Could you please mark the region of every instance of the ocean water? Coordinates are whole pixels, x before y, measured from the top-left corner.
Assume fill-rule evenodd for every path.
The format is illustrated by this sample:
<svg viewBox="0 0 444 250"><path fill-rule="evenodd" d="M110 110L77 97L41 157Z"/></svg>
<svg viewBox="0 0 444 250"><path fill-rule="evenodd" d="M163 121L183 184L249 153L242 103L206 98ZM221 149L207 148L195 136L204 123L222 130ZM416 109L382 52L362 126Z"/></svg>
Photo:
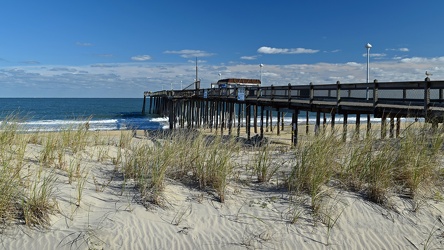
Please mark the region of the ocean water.
<svg viewBox="0 0 444 250"><path fill-rule="evenodd" d="M23 130L32 131L56 131L61 129L72 128L81 124L89 123L90 130L128 130L132 129L155 130L164 128L167 123L167 119L153 115L142 115L143 98L0 98L0 121L9 120L13 117L19 121Z"/></svg>

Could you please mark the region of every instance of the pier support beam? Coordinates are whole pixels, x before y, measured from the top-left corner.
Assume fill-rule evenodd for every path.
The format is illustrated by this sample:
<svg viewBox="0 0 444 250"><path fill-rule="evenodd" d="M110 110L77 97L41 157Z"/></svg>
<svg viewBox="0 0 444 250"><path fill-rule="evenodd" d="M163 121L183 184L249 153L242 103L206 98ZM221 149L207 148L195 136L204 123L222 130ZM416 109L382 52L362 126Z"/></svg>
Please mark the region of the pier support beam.
<svg viewBox="0 0 444 250"><path fill-rule="evenodd" d="M292 115L292 145L296 146L298 142L298 116L299 110L295 110L293 114Z"/></svg>
<svg viewBox="0 0 444 250"><path fill-rule="evenodd" d="M237 132L237 137L241 136L240 135L241 123L242 118L241 120L242 115L241 115L242 113L243 105L244 104L240 103L238 105L238 117Z"/></svg>
<svg viewBox="0 0 444 250"><path fill-rule="evenodd" d="M389 134L390 138L394 138L394 129L395 125L394 122L395 124L394 119L394 117L390 117L390 130Z"/></svg>
<svg viewBox="0 0 444 250"><path fill-rule="evenodd" d="M382 116L381 123L381 139L385 139L386 137L386 121L387 115L383 114Z"/></svg>
<svg viewBox="0 0 444 250"><path fill-rule="evenodd" d="M246 126L247 140L250 140L251 136L251 124L250 126L251 120L251 105L248 105L247 103L246 110Z"/></svg>
<svg viewBox="0 0 444 250"><path fill-rule="evenodd" d="M367 114L367 136L369 136L371 131L371 115L369 114Z"/></svg>
<svg viewBox="0 0 444 250"><path fill-rule="evenodd" d="M260 122L260 137L263 138L264 136L264 106L261 106Z"/></svg>
<svg viewBox="0 0 444 250"><path fill-rule="evenodd" d="M360 117L361 115L360 114L356 114L356 120L355 135L356 139L359 139L360 137L360 124L361 126Z"/></svg>
<svg viewBox="0 0 444 250"><path fill-rule="evenodd" d="M284 119L285 115L282 111L281 116L281 131L284 131Z"/></svg>
<svg viewBox="0 0 444 250"><path fill-rule="evenodd" d="M320 131L320 114L319 110L316 114L316 119L315 126L314 131L315 129L315 135L319 135Z"/></svg>
<svg viewBox="0 0 444 250"><path fill-rule="evenodd" d="M348 127L347 129L348 123L348 115L346 112L343 116L343 132L342 139L345 143L347 139L347 135L348 131L347 132Z"/></svg>
<svg viewBox="0 0 444 250"><path fill-rule="evenodd" d="M145 110L146 106L145 108L146 104L146 97L145 94L143 100L142 115L145 115Z"/></svg>
<svg viewBox="0 0 444 250"><path fill-rule="evenodd" d="M257 120L258 112L258 108L257 104L255 104L253 109L254 111L254 133L257 134Z"/></svg>

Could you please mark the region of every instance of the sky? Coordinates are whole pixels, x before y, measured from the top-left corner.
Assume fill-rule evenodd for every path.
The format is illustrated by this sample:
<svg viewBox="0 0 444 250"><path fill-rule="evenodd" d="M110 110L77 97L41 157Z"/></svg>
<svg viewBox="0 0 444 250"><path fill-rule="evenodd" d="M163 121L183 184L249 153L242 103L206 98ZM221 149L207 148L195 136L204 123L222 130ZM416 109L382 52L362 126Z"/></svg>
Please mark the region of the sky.
<svg viewBox="0 0 444 250"><path fill-rule="evenodd" d="M372 45L369 54L370 81L376 79L380 82L407 81L423 81L427 70L432 80L444 80L444 38L443 23L444 0L367 1L351 0L275 0L237 1L171 0L154 1L144 0L81 0L71 1L49 0L1 0L0 8L0 97L72 97L141 98L144 91L156 91L164 89L179 89L192 83L196 77L196 59L202 88L209 88L211 83L224 78L261 78L263 85L313 84L354 83L367 82L367 42Z"/></svg>

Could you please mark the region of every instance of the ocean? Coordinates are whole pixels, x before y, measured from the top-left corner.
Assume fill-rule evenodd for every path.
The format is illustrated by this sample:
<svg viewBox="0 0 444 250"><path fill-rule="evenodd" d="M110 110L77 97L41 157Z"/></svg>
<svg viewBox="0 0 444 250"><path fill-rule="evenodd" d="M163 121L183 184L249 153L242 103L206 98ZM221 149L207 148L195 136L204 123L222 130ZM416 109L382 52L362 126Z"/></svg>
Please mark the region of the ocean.
<svg viewBox="0 0 444 250"><path fill-rule="evenodd" d="M143 98L0 98L0 121L10 120L12 116L19 122L21 129L28 131L57 131L63 129L71 128L83 124L88 121L90 130L128 130L132 129L153 130L163 129L167 124L167 119L153 115L142 115Z"/></svg>

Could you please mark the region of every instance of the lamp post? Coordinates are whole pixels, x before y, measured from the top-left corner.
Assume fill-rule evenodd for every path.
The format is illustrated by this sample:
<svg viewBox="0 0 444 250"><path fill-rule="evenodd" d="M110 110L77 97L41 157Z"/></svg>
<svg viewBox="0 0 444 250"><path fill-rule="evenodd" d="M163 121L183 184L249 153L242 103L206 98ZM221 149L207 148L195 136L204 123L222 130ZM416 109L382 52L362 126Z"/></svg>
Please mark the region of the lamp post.
<svg viewBox="0 0 444 250"><path fill-rule="evenodd" d="M367 50L367 77L366 82L369 83L369 64L370 48L372 48L372 45L369 43L368 42L365 46L365 47ZM367 130L369 131L371 127L370 116L370 114L367 114ZM366 92L366 99L368 102L369 98L369 87L367 87Z"/></svg>
<svg viewBox="0 0 444 250"><path fill-rule="evenodd" d="M369 83L369 60L370 52L370 48L372 48L372 45L369 43L368 42L365 46L365 47L367 50L367 77L366 82ZM369 98L369 88L367 87L366 96L367 101Z"/></svg>
<svg viewBox="0 0 444 250"><path fill-rule="evenodd" d="M370 48L372 48L372 45L369 43L368 42L365 46L365 47L367 50L367 83L369 83L369 60L370 52Z"/></svg>
<svg viewBox="0 0 444 250"><path fill-rule="evenodd" d="M265 64L261 64L259 65L260 67L260 81L262 85L262 69L264 65Z"/></svg>

